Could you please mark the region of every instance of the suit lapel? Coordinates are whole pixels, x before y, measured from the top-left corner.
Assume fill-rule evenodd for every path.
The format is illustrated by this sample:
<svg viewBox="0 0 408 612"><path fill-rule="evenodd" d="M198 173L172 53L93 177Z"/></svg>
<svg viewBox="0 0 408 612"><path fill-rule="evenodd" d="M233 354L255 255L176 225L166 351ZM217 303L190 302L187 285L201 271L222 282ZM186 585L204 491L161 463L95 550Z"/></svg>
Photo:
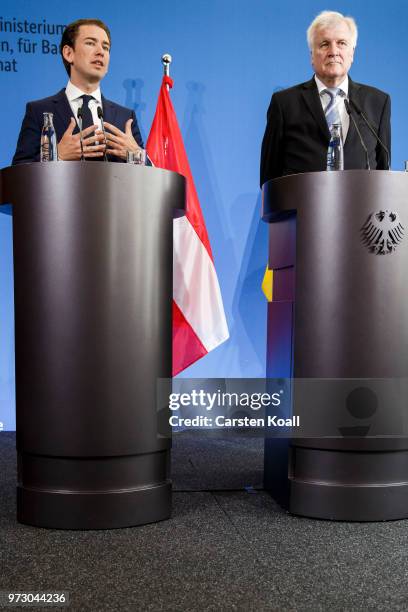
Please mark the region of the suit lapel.
<svg viewBox="0 0 408 612"><path fill-rule="evenodd" d="M326 119L323 110L315 79L313 77L311 80L303 84L302 95L307 106L319 127L325 139L328 141L330 140L330 135Z"/></svg>
<svg viewBox="0 0 408 612"><path fill-rule="evenodd" d="M104 120L105 121L114 125L116 125L115 121L116 117L116 109L114 104L108 100L102 95L101 97L102 99L103 112Z"/></svg>
<svg viewBox="0 0 408 612"><path fill-rule="evenodd" d="M361 106L360 93L360 86L352 81L349 76L349 86L348 97L350 100L354 100L357 104ZM355 127L353 122L350 117L349 127L346 139L344 145L348 147L350 142L353 142L353 140L357 135ZM358 122L358 118L354 112L353 116L357 123Z"/></svg>
<svg viewBox="0 0 408 612"><path fill-rule="evenodd" d="M73 116L72 110L66 95L65 93L65 89L63 89L55 95L53 100L54 114L57 119L54 123L57 133L60 132L60 138L66 130L70 121ZM77 124L73 133L75 133L79 131ZM59 130L57 129L57 120L61 129Z"/></svg>

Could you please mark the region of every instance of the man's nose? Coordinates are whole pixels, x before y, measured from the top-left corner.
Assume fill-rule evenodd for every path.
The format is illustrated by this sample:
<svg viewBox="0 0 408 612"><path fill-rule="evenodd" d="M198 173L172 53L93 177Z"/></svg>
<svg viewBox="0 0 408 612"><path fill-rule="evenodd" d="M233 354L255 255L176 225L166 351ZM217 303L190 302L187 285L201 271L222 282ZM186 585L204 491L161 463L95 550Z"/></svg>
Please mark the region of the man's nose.
<svg viewBox="0 0 408 612"><path fill-rule="evenodd" d="M338 55L339 53L339 47L338 47L336 42L332 42L329 47L329 51L330 55Z"/></svg>

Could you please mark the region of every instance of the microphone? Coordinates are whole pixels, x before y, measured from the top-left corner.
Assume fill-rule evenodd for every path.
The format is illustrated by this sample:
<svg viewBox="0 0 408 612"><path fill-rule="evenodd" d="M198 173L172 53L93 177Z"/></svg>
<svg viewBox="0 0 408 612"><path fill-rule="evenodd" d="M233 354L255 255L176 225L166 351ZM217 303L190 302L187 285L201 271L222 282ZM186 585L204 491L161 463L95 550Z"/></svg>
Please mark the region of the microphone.
<svg viewBox="0 0 408 612"><path fill-rule="evenodd" d="M97 109L97 113L99 120L100 118L103 133L104 137L105 147L104 157L104 161L108 161L106 150L107 144L106 132L104 127L103 118L103 112L101 106L98 106Z"/></svg>
<svg viewBox="0 0 408 612"><path fill-rule="evenodd" d="M83 137L82 130L83 124L83 107L82 105L78 107L77 114L80 137L81 157L81 161L84 161L83 139Z"/></svg>
<svg viewBox="0 0 408 612"><path fill-rule="evenodd" d="M370 170L369 156L368 151L356 122L351 112L349 101L346 97L344 100L344 104L347 112L354 126L359 137L360 142L363 149L365 153L366 159L366 170Z"/></svg>
<svg viewBox="0 0 408 612"><path fill-rule="evenodd" d="M350 104L351 104L357 113L363 120L371 132L374 136L385 152L387 157L386 156L388 171L390 168L390 154L388 149L380 138L378 134L374 128L368 120L366 116L358 104L353 100L349 99Z"/></svg>

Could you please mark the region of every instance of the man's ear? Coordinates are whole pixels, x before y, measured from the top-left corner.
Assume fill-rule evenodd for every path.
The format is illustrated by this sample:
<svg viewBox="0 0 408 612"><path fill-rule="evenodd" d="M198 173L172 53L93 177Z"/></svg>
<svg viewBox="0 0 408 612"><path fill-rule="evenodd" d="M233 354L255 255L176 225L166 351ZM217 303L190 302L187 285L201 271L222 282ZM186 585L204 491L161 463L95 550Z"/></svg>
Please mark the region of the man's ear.
<svg viewBox="0 0 408 612"><path fill-rule="evenodd" d="M62 50L62 54L64 59L69 63L72 64L73 56L73 51L74 51L72 47L68 45L65 45Z"/></svg>

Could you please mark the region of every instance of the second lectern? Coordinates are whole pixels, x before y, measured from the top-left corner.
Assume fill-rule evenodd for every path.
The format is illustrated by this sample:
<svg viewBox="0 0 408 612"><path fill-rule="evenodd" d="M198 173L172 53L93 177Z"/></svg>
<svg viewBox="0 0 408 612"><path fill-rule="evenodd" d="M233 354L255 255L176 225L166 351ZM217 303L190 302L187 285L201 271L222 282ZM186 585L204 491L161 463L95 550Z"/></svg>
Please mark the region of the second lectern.
<svg viewBox="0 0 408 612"><path fill-rule="evenodd" d="M263 187L263 219L270 223L269 267L273 270L273 301L269 304L268 325L268 377L287 377L291 382L292 410L299 417L300 427L292 429L290 438L267 436L265 448L265 485L282 505L295 514L328 519L366 521L408 518L408 173L354 170L341 172L320 172L295 175L269 181Z"/></svg>

